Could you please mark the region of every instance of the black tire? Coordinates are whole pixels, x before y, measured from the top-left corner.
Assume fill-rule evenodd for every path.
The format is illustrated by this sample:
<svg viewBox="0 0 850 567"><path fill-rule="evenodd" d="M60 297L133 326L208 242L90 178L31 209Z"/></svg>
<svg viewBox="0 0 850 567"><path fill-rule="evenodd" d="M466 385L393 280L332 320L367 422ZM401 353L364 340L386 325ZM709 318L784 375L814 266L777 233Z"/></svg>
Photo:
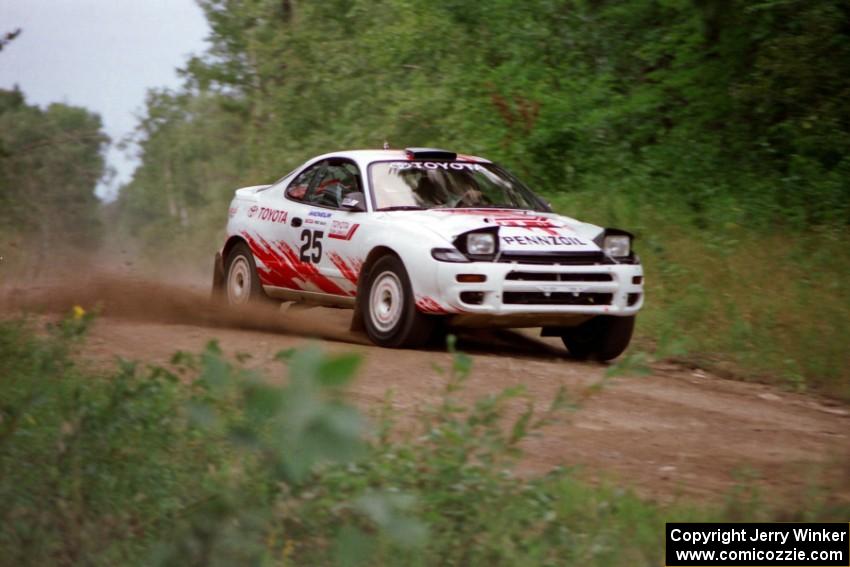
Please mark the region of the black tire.
<svg viewBox="0 0 850 567"><path fill-rule="evenodd" d="M606 361L614 359L623 353L629 345L633 332L635 321L635 316L624 317L606 316L598 316L576 327L563 330L561 337L565 346L573 357L579 359L591 359L601 361Z"/></svg>
<svg viewBox="0 0 850 567"><path fill-rule="evenodd" d="M377 260L368 273L363 292L358 302L358 310L361 314L363 325L368 336L376 345L392 348L421 346L427 343L434 329L435 317L422 314L417 310L409 278L403 264L399 258L393 255L386 255ZM386 319L380 318L385 311L388 315Z"/></svg>
<svg viewBox="0 0 850 567"><path fill-rule="evenodd" d="M273 304L272 300L263 291L253 256L247 244L239 242L230 250L225 261L222 297L223 302L233 308L244 307L248 305L267 304ZM233 272L238 269L238 273Z"/></svg>

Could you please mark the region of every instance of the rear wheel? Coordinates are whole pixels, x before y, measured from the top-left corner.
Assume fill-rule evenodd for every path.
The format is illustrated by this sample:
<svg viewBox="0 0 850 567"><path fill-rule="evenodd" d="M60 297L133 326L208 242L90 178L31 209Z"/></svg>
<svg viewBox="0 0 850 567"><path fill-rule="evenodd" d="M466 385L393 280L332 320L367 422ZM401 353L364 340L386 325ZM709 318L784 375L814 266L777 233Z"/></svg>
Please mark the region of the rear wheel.
<svg viewBox="0 0 850 567"><path fill-rule="evenodd" d="M633 332L635 321L635 317L598 316L576 327L563 330L561 334L562 341L573 357L580 359L592 359L603 361L614 359L624 352L629 345Z"/></svg>
<svg viewBox="0 0 850 567"><path fill-rule="evenodd" d="M369 271L362 299L363 304L359 308L367 335L376 344L386 347L414 347L424 345L431 336L435 322L434 317L424 315L417 310L409 278L401 260L392 254L378 259Z"/></svg>
<svg viewBox="0 0 850 567"><path fill-rule="evenodd" d="M224 285L224 297L228 305L238 307L260 303L270 303L271 301L265 294L261 285L252 253L246 244L240 242L233 247L226 259Z"/></svg>

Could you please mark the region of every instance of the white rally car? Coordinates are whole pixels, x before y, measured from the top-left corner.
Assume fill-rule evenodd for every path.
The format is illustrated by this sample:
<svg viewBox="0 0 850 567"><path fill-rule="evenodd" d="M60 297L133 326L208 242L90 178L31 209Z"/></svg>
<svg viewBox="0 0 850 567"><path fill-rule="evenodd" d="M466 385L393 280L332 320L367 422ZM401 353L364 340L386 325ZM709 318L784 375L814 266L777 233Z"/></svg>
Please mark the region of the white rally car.
<svg viewBox="0 0 850 567"><path fill-rule="evenodd" d="M440 321L464 327L542 327L545 336L560 336L573 357L607 360L619 356L629 344L636 314L643 304L643 270L631 247L632 235L621 230L606 229L553 213L548 205L507 171L485 159L425 147L402 150L362 150L331 153L313 158L275 183L238 189L230 206L226 241L217 255L213 291L234 307L257 301L292 301L355 309L353 325L364 329L373 342L390 348L425 344Z"/></svg>

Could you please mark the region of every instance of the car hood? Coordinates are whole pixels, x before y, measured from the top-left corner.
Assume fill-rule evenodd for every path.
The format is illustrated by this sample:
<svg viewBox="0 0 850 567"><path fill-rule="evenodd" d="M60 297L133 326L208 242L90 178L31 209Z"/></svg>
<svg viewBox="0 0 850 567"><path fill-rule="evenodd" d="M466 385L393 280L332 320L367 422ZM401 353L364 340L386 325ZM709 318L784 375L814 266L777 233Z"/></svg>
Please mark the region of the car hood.
<svg viewBox="0 0 850 567"><path fill-rule="evenodd" d="M592 240L602 232L601 227L556 214L533 211L509 209L481 209L463 208L461 209L435 209L419 211L399 211L383 213L406 223L414 223L427 228L450 241L467 232L488 227L498 227L501 251L511 253L548 253L595 252L601 250Z"/></svg>

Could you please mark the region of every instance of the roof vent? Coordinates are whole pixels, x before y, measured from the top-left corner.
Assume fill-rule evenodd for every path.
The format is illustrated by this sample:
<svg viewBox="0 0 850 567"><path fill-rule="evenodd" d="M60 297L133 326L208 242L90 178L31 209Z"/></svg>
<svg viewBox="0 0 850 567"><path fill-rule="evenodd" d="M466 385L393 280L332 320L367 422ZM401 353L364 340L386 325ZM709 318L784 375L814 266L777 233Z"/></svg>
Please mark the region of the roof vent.
<svg viewBox="0 0 850 567"><path fill-rule="evenodd" d="M416 147L412 148L406 148L406 154L409 159L420 159L443 160L454 160L458 157L456 153L445 150L433 148L421 148Z"/></svg>

